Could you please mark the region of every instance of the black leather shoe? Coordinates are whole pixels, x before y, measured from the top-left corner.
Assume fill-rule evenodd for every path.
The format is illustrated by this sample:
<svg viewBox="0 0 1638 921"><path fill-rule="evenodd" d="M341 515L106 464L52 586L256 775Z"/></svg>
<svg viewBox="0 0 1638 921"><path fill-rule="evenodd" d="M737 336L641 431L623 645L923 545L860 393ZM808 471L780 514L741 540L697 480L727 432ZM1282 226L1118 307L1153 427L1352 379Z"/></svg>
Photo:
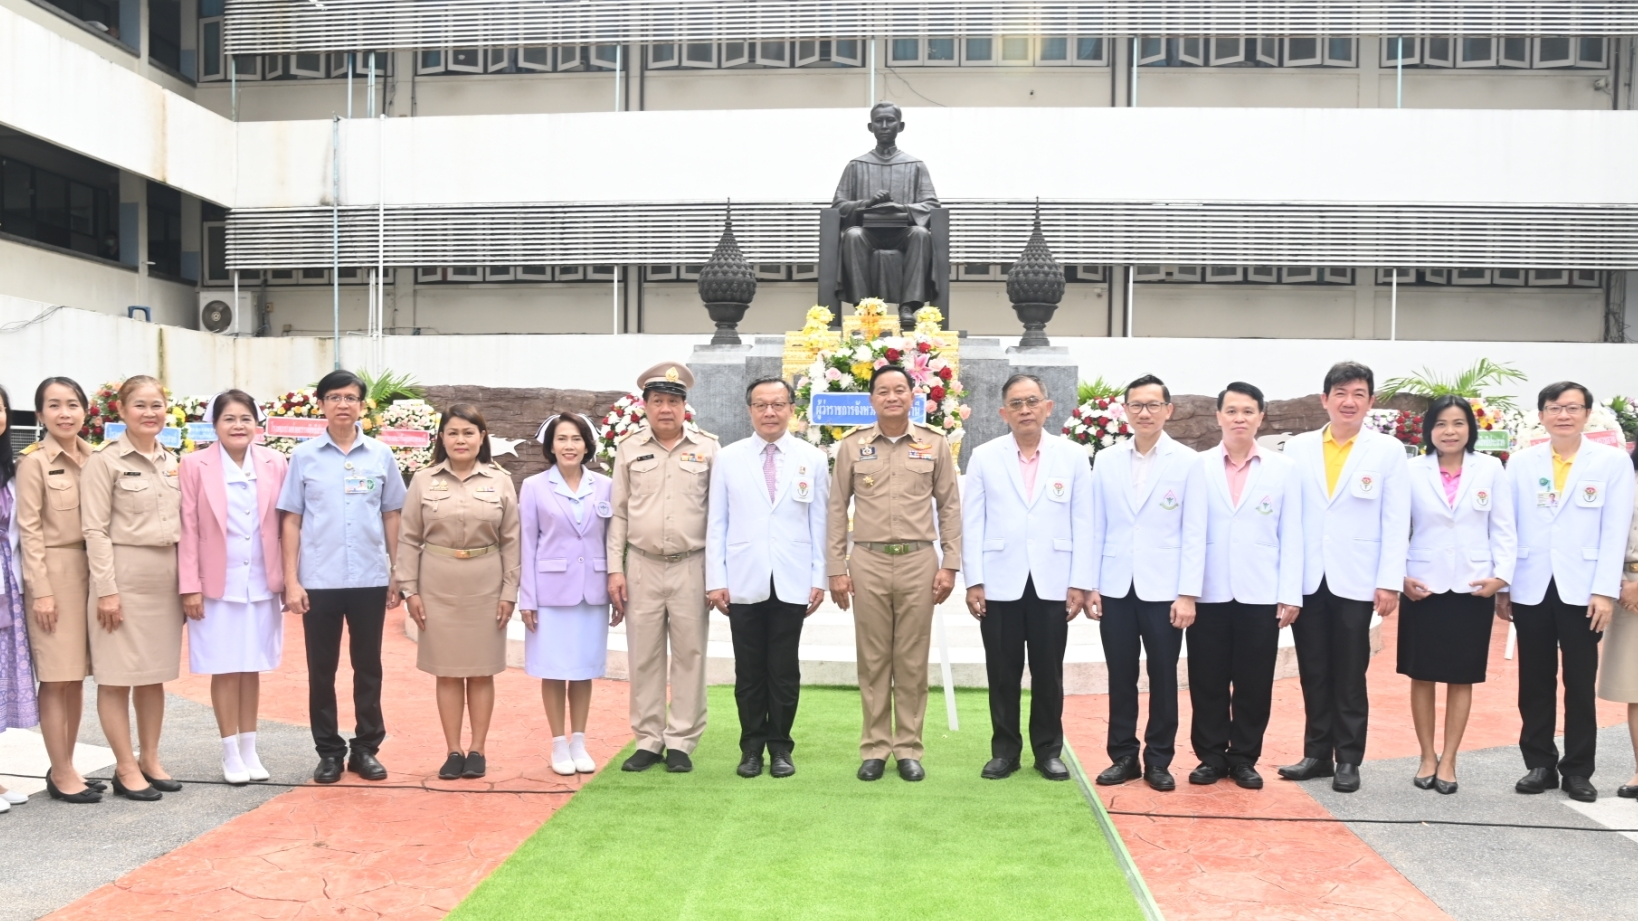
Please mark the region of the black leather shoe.
<svg viewBox="0 0 1638 921"><path fill-rule="evenodd" d="M1175 790L1176 784L1174 777L1166 768L1151 766L1144 772L1143 779L1154 790L1164 792Z"/></svg>
<svg viewBox="0 0 1638 921"><path fill-rule="evenodd" d="M459 752L450 752L444 763L440 769L438 775L440 779L451 780L460 778L465 768L465 756Z"/></svg>
<svg viewBox="0 0 1638 921"><path fill-rule="evenodd" d="M687 753L675 749L666 751L665 758L666 770L670 773L687 773L693 770L691 758Z"/></svg>
<svg viewBox="0 0 1638 921"><path fill-rule="evenodd" d="M1136 757L1130 756L1115 761L1095 778L1095 782L1100 785L1116 785L1125 783L1143 776Z"/></svg>
<svg viewBox="0 0 1638 921"><path fill-rule="evenodd" d="M340 756L321 756L320 762L313 772L313 781L320 784L334 784L340 780L344 769L344 759Z"/></svg>
<svg viewBox="0 0 1638 921"><path fill-rule="evenodd" d="M48 772L46 779L46 788L51 799L72 804L87 804L101 802L101 793L91 787L73 794L64 794L55 785Z"/></svg>
<svg viewBox="0 0 1638 921"><path fill-rule="evenodd" d="M150 802L162 799L162 793L151 785L143 788L134 790L126 788L121 782L116 774L112 781L114 794L134 801Z"/></svg>
<svg viewBox="0 0 1638 921"><path fill-rule="evenodd" d="M1202 763L1188 775L1188 782L1193 785L1212 785L1226 775L1208 763Z"/></svg>
<svg viewBox="0 0 1638 921"><path fill-rule="evenodd" d="M1638 785L1621 785L1617 791L1617 796L1621 798L1638 799Z"/></svg>
<svg viewBox="0 0 1638 921"><path fill-rule="evenodd" d="M864 759L857 773L857 778L862 781L875 781L881 779L885 770L885 759Z"/></svg>
<svg viewBox="0 0 1638 921"><path fill-rule="evenodd" d="M1590 803L1597 800L1598 794L1596 789L1587 778L1571 776L1562 777L1561 789L1573 800Z"/></svg>
<svg viewBox="0 0 1638 921"><path fill-rule="evenodd" d="M1332 762L1327 759L1306 757L1295 764L1279 767L1277 771L1282 778L1297 781L1303 781L1334 776L1335 770Z"/></svg>
<svg viewBox="0 0 1638 921"><path fill-rule="evenodd" d="M161 779L153 777L143 772L143 777L153 788L165 793L175 793L182 791L182 784L170 778Z"/></svg>
<svg viewBox="0 0 1638 921"><path fill-rule="evenodd" d="M467 755L464 761L464 767L461 776L466 779L477 779L485 776L487 768L485 756L481 752L471 751Z"/></svg>
<svg viewBox="0 0 1638 921"><path fill-rule="evenodd" d="M348 760L347 769L370 781L381 781L387 778L388 771L379 761L373 753L360 750L353 750Z"/></svg>
<svg viewBox="0 0 1638 921"><path fill-rule="evenodd" d="M918 759L895 759L898 773L903 780L910 782L919 782L925 778L926 773Z"/></svg>
<svg viewBox="0 0 1638 921"><path fill-rule="evenodd" d="M1458 781L1448 781L1435 777L1434 780L1434 789L1439 793L1445 795L1450 795L1455 794L1458 790Z"/></svg>
<svg viewBox="0 0 1638 921"><path fill-rule="evenodd" d="M1239 787L1253 790L1262 789L1264 785L1264 780L1258 771L1252 765L1243 763L1230 766L1229 775Z"/></svg>
<svg viewBox="0 0 1638 921"><path fill-rule="evenodd" d="M1035 768L1044 778L1050 781L1066 781L1071 777L1067 767L1061 759L1057 757L1036 760Z"/></svg>
<svg viewBox="0 0 1638 921"><path fill-rule="evenodd" d="M88 788L99 793L103 793L108 791L108 785L102 781L91 779L86 779L85 782Z"/></svg>
<svg viewBox="0 0 1638 921"><path fill-rule="evenodd" d="M1335 772L1332 787L1334 791L1342 793L1350 793L1357 792L1360 788L1361 783L1358 765L1339 762L1335 764Z"/></svg>
<svg viewBox="0 0 1638 921"><path fill-rule="evenodd" d="M1436 778L1434 774L1430 774L1423 776L1414 776L1412 782L1414 787L1418 789L1425 790L1432 789Z"/></svg>
<svg viewBox="0 0 1638 921"><path fill-rule="evenodd" d="M1556 773L1551 768L1534 768L1515 783L1515 792L1522 794L1539 794L1558 787L1559 783Z"/></svg>
<svg viewBox="0 0 1638 921"><path fill-rule="evenodd" d="M744 754L735 772L741 777L749 779L760 776L763 771L763 761L760 754Z"/></svg>
<svg viewBox="0 0 1638 921"><path fill-rule="evenodd" d="M770 754L770 760L771 764L770 771L771 776L775 778L784 778L792 776L796 771L790 752L779 751Z"/></svg>
<svg viewBox="0 0 1638 921"><path fill-rule="evenodd" d="M634 754L623 762L621 770L627 772L641 772L664 760L662 753L653 752L643 749L637 749Z"/></svg>
<svg viewBox="0 0 1638 921"><path fill-rule="evenodd" d="M996 757L989 760L981 770L981 778L993 780L1004 779L1020 769L1019 760Z"/></svg>

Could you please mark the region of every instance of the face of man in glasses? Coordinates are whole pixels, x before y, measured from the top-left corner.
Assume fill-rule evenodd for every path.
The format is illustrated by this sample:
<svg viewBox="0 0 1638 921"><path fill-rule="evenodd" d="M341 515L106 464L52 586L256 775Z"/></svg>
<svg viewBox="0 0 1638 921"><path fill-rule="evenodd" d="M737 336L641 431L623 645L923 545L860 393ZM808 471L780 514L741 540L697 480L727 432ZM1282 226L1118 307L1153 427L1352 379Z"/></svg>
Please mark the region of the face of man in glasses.
<svg viewBox="0 0 1638 921"><path fill-rule="evenodd" d="M778 441L788 429L792 413L792 406L786 387L779 382L768 382L759 385L752 390L750 400L751 421L758 435L768 442Z"/></svg>
<svg viewBox="0 0 1638 921"><path fill-rule="evenodd" d="M1540 411L1540 421L1549 433L1562 437L1577 435L1583 431L1587 420L1589 400L1584 392L1575 388L1566 390L1557 397L1549 400Z"/></svg>
<svg viewBox="0 0 1638 921"><path fill-rule="evenodd" d="M1003 403L1000 409L1001 416L1016 439L1032 441L1039 437L1052 411L1053 401L1046 399L1038 383L1026 379L1016 383L1003 394Z"/></svg>
<svg viewBox="0 0 1638 921"><path fill-rule="evenodd" d="M1125 410L1128 421L1135 433L1146 441L1152 438L1157 438L1172 415L1173 407L1167 400L1162 385L1149 384L1131 389L1126 395Z"/></svg>
<svg viewBox="0 0 1638 921"><path fill-rule="evenodd" d="M361 413L363 395L357 386L350 385L326 392L322 400L322 410L328 423L333 426L344 427L356 423Z"/></svg>

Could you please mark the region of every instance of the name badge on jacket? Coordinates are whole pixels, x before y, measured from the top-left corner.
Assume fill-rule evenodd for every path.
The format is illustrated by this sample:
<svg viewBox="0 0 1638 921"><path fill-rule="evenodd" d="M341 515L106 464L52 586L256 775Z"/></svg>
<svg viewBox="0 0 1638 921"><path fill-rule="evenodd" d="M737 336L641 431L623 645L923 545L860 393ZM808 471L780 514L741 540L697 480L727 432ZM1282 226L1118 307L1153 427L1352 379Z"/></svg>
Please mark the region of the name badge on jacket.
<svg viewBox="0 0 1638 921"><path fill-rule="evenodd" d="M812 483L807 479L800 476L793 484L792 496L795 501L802 503L811 503L813 498Z"/></svg>
<svg viewBox="0 0 1638 921"><path fill-rule="evenodd" d="M1538 481L1538 487L1536 495L1536 505L1538 509L1549 510L1556 509L1559 503L1559 496L1552 486L1552 481L1545 477L1540 477Z"/></svg>
<svg viewBox="0 0 1638 921"><path fill-rule="evenodd" d="M1068 482L1063 479L1049 479L1046 484L1046 495L1052 502L1065 503L1069 500L1070 492Z"/></svg>
<svg viewBox="0 0 1638 921"><path fill-rule="evenodd" d="M1601 507L1604 503L1604 481L1587 481L1578 485L1575 495L1575 502L1578 507L1592 508Z"/></svg>
<svg viewBox="0 0 1638 921"><path fill-rule="evenodd" d="M1473 501L1473 508L1478 511L1489 511L1491 507L1492 501L1491 495L1489 491L1485 489L1479 489L1474 492Z"/></svg>
<svg viewBox="0 0 1638 921"><path fill-rule="evenodd" d="M1355 497L1375 500L1380 492L1380 483L1374 471L1358 473L1352 484L1351 491Z"/></svg>
<svg viewBox="0 0 1638 921"><path fill-rule="evenodd" d="M344 491L346 495L366 495L376 490L376 480L370 477L356 476L346 476L344 482Z"/></svg>
<svg viewBox="0 0 1638 921"><path fill-rule="evenodd" d="M595 512L598 517L607 519L612 517L612 508L610 502L606 501L598 501L595 505Z"/></svg>

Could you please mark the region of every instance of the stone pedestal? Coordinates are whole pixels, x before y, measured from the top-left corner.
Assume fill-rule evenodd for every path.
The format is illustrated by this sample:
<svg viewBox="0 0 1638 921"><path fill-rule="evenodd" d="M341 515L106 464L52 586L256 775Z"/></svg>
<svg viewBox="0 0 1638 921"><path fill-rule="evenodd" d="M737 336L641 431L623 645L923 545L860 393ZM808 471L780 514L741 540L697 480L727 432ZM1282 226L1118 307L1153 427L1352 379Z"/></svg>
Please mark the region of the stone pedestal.
<svg viewBox="0 0 1638 921"><path fill-rule="evenodd" d="M689 402L696 411L696 423L703 429L716 435L723 446L753 434L744 392L752 380L781 377L784 341L780 336L757 336L753 344L724 345L710 344L696 346L687 363L695 378L695 387L690 391Z"/></svg>
<svg viewBox="0 0 1638 921"><path fill-rule="evenodd" d="M959 460L964 470L973 448L1008 432L1006 425L999 414L1002 386L1013 373L1029 373L1041 378L1056 406L1044 429L1051 434L1060 434L1064 421L1074 408L1078 379L1078 368L1065 347L1003 347L999 338L964 338L961 344L960 378L968 393L966 402L973 410L966 422Z"/></svg>

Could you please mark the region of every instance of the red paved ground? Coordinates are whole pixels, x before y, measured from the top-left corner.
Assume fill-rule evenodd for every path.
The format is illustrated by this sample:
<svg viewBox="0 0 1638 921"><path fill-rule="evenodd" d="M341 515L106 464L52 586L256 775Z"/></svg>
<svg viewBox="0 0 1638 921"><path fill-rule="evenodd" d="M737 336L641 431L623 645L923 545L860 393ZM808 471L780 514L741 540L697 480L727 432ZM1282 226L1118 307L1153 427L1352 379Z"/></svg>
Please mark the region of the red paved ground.
<svg viewBox="0 0 1638 921"><path fill-rule="evenodd" d="M308 786L291 790L48 916L55 921L232 918L440 919L569 798L560 794L429 794L418 788L423 783L442 789L563 790L590 780L557 777L547 766L551 735L540 704L539 683L514 668L497 677L497 705L488 753L488 776L482 781L439 781L435 774L446 756L433 695L434 678L415 669L415 646L403 634L401 609L389 613L383 651L385 668L384 707L390 736L379 755L392 772L388 781L363 789ZM283 667L263 678L262 717L306 724L306 673L300 621L288 618ZM626 683L599 681L594 691L587 747L601 765L629 741ZM202 702L209 701L209 677L187 676L167 689ZM343 661L340 726L351 728L350 675ZM364 783L349 773L343 783Z"/></svg>
<svg viewBox="0 0 1638 921"><path fill-rule="evenodd" d="M1168 921L1285 921L1289 919L1449 919L1446 915L1370 847L1341 824L1156 819L1116 815L1115 822ZM1302 696L1296 678L1276 682L1273 712L1260 768L1267 784L1262 791L1244 791L1226 780L1208 788L1190 787L1184 775L1198 763L1186 739L1191 709L1187 691L1182 693L1178 752L1172 769L1180 784L1175 792L1161 794L1138 782L1098 790L1108 808L1135 811L1324 817L1330 814L1297 784L1278 780L1273 768L1300 759L1303 730ZM1419 753L1409 712L1409 679L1395 673L1397 619L1389 619L1382 628L1383 651L1374 658L1369 677L1371 713L1367 760L1395 759ZM1494 631L1487 683L1477 686L1463 751L1517 744L1517 663L1504 660L1505 625ZM1065 710L1066 733L1087 770L1094 773L1106 766L1107 696L1088 695L1068 698ZM1624 723L1625 705L1599 702L1600 726Z"/></svg>

